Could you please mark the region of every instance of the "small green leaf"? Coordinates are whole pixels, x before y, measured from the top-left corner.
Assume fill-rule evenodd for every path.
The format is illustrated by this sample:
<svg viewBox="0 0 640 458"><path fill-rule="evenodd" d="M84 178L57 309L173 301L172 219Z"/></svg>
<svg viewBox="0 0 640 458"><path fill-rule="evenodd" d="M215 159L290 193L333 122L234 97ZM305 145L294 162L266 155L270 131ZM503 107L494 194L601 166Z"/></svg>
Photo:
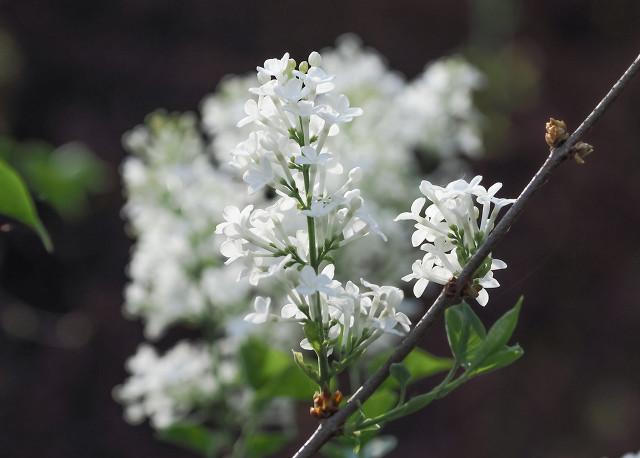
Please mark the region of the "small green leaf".
<svg viewBox="0 0 640 458"><path fill-rule="evenodd" d="M435 356L419 348L414 348L403 361L404 366L407 368L411 376L411 383L450 369L453 364L453 360L449 358L443 358ZM371 374L381 367L391 354L391 351L387 352L382 352L374 358L368 369ZM389 388L397 386L397 382L393 379L387 379L382 386Z"/></svg>
<svg viewBox="0 0 640 458"><path fill-rule="evenodd" d="M450 307L445 311L445 320L447 335L450 347L454 355L458 362L465 365L474 359L476 354L483 343L486 335L485 327L469 305L464 302Z"/></svg>
<svg viewBox="0 0 640 458"><path fill-rule="evenodd" d="M488 357L478 367L472 371L472 375L475 376L489 373L498 369L508 366L520 358L524 353L523 349L518 345L504 347L503 349L499 350Z"/></svg>
<svg viewBox="0 0 640 458"><path fill-rule="evenodd" d="M314 391L319 383L317 381L313 381L292 364L278 375L269 381L261 388L257 392L257 396L266 400L276 397L285 397L298 400L304 400L309 401L313 396Z"/></svg>
<svg viewBox="0 0 640 458"><path fill-rule="evenodd" d="M415 348L404 360L403 363L411 375L411 381L413 382L436 374L450 369L453 365L453 360L450 358L444 358L435 356L419 348Z"/></svg>
<svg viewBox="0 0 640 458"><path fill-rule="evenodd" d="M383 419L385 423L398 419L416 412L422 409L438 398L438 393L432 390L432 391L413 397L400 407Z"/></svg>
<svg viewBox="0 0 640 458"><path fill-rule="evenodd" d="M321 330L316 322L312 321L307 321L303 326L305 336L308 340L313 349L317 352L320 352L322 343L322 334Z"/></svg>
<svg viewBox="0 0 640 458"><path fill-rule="evenodd" d="M212 458L218 455L219 451L229 443L229 438L223 433L211 431L201 425L188 423L177 423L168 428L158 431L158 438L165 441L200 454L205 457Z"/></svg>
<svg viewBox="0 0 640 458"><path fill-rule="evenodd" d="M503 349L511 337L515 329L523 300L523 297L521 296L514 307L497 320L488 332L484 341L473 358L470 358L471 366L475 367L483 363L484 360L496 352Z"/></svg>
<svg viewBox="0 0 640 458"><path fill-rule="evenodd" d="M245 446L246 448L246 458L260 458L272 455L278 452L286 445L289 440L284 434L278 433L256 433L247 438Z"/></svg>
<svg viewBox="0 0 640 458"><path fill-rule="evenodd" d="M385 413L394 407L397 400L397 396L396 393L388 389L380 388L363 404L362 409L366 416L371 418Z"/></svg>
<svg viewBox="0 0 640 458"><path fill-rule="evenodd" d="M294 351L292 350L293 355L295 364L312 380L318 385L321 385L321 381L320 377L316 368L310 364L305 363L303 355L301 352Z"/></svg>
<svg viewBox="0 0 640 458"><path fill-rule="evenodd" d="M402 387L406 385L411 377L411 373L408 370L403 363L395 363L390 366L390 373L400 385Z"/></svg>
<svg viewBox="0 0 640 458"><path fill-rule="evenodd" d="M0 213L16 220L28 226L32 229L40 236L41 240L47 251L51 252L53 248L49 235L38 217L33 201L22 180L16 172L4 162L0 161Z"/></svg>
<svg viewBox="0 0 640 458"><path fill-rule="evenodd" d="M258 389L265 385L268 381L277 376L283 371L292 365L286 353L272 348L268 346L263 342L255 338L251 338L242 345L240 352L241 366L246 380L252 388Z"/></svg>

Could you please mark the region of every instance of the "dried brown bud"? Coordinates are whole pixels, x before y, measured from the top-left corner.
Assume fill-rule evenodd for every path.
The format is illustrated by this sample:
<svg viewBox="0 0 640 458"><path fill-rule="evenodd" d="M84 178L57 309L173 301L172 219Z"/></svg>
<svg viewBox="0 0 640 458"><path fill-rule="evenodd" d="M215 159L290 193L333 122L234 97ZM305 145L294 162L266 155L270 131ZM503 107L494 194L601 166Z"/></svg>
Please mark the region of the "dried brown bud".
<svg viewBox="0 0 640 458"><path fill-rule="evenodd" d="M585 163L584 159L590 154L594 151L593 146L587 143L583 142L577 142L571 149L570 153L576 162L581 165Z"/></svg>
<svg viewBox="0 0 640 458"><path fill-rule="evenodd" d="M557 120L553 118L549 118L551 119L546 123L546 127L545 140L549 147L553 148L557 147L560 143L564 142L569 136L565 122L561 120Z"/></svg>
<svg viewBox="0 0 640 458"><path fill-rule="evenodd" d="M338 389L333 395L328 392L315 392L313 400L314 406L310 408L310 414L317 418L327 418L337 412L339 404L340 404L343 398L342 394Z"/></svg>

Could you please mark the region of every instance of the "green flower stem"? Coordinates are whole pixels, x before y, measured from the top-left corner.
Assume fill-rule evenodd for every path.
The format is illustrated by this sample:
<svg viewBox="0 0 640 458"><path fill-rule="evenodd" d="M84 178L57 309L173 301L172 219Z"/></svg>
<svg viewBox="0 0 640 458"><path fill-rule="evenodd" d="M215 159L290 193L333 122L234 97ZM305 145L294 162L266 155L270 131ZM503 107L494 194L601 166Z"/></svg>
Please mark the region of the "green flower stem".
<svg viewBox="0 0 640 458"><path fill-rule="evenodd" d="M320 377L322 384L319 388L323 391L328 391L331 377L329 362L324 341L326 337L324 326L322 319L322 311L320 295L318 291L314 296L314 317L322 336L322 345L317 353L318 359L318 366ZM309 238L309 257L310 263L317 275L319 271L318 253L316 243L315 218L307 215L307 223ZM310 188L310 181L309 166L304 166L303 173L307 199L307 208L310 208L312 195L312 191Z"/></svg>
<svg viewBox="0 0 640 458"><path fill-rule="evenodd" d="M457 379L452 382L452 380L459 367L458 363L454 365L441 383L428 392L424 394L416 396L392 409L376 417L368 419L357 425L357 430L362 430L374 425L394 420L410 414L424 407L433 401L442 398L461 385L469 379L467 371Z"/></svg>

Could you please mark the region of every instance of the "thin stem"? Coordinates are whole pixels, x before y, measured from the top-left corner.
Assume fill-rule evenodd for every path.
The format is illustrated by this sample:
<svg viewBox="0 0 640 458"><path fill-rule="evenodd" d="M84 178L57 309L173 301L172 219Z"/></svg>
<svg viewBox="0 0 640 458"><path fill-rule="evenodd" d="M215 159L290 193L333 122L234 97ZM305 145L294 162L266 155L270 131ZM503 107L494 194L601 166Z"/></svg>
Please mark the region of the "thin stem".
<svg viewBox="0 0 640 458"><path fill-rule="evenodd" d="M327 352L324 342L325 338L325 332L322 311L321 298L319 292L316 292L313 299L314 311L314 319L321 334L322 342L321 349L317 352L318 360L318 366L320 377L322 384L320 387L321 391L328 391L331 375ZM310 263L317 275L319 271L318 253L316 243L316 237L315 218L311 216L307 216L307 224L309 240L309 257ZM303 170L303 174L307 198L307 208L310 208L312 196L312 191L310 188L309 166L305 166Z"/></svg>
<svg viewBox="0 0 640 458"><path fill-rule="evenodd" d="M345 422L377 389L388 378L390 366L394 363L402 361L417 344L419 338L423 336L441 313L447 306L460 301L460 295L466 284L485 258L505 235L532 196L546 183L555 169L570 156L572 147L601 117L625 86L640 69L640 54L585 120L566 142L551 151L549 156L502 219L472 257L452 286L445 287L430 308L404 339L380 369L373 374L355 393L341 410L320 424L316 430L301 447L293 458L307 458L312 456L339 431Z"/></svg>

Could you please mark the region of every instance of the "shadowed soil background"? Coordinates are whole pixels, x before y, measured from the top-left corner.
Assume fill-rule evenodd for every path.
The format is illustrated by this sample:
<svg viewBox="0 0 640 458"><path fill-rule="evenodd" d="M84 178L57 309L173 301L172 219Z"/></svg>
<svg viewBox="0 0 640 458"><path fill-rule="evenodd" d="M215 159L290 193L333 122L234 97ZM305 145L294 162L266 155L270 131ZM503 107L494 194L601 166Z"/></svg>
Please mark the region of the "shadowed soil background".
<svg viewBox="0 0 640 458"><path fill-rule="evenodd" d="M64 332L52 325L36 343L0 331L0 456L12 458L190 457L190 453L156 441L148 426L131 427L122 420L122 408L111 399L111 388L125 378L124 362L142 339L141 324L121 318L125 269L131 244L124 231L118 168L125 154L119 142L122 134L159 106L172 110L197 110L202 99L226 73L246 73L266 58L289 51L296 57L329 45L343 32L354 32L388 58L390 66L413 78L431 60L457 51L473 38L470 3L408 0L328 1L310 4L292 2L114 0L110 1L0 1L0 26L13 35L22 56L22 74L7 97L7 132L18 139L40 138L57 145L77 139L87 144L110 166L110 191L93 199L90 216L78 224L63 223L50 209L40 209L57 249L50 257L26 229L1 234L0 309L20 300L55 316L73 312ZM492 294L490 306L478 313L488 323L512 306L520 292L527 296L515 337L525 350L524 358L504 371L475 380L426 410L390 425L386 431L399 437L400 445L390 457L617 457L627 451L640 449L640 281L640 82L637 78L585 139L597 149L584 166L566 163L533 201L496 252L510 267L496 275L503 286ZM506 45L524 50L538 74L537 92L513 114L505 140L472 167L489 182L503 181L503 196L515 196L547 155L543 126L549 116L562 118L574 129L640 50L640 3L632 0L550 1L523 1ZM423 343L435 354L447 354L441 321ZM314 429L313 419L301 417L303 433ZM55 336L62 333L76 339L62 344ZM495 21L506 20L501 10L495 12Z"/></svg>

